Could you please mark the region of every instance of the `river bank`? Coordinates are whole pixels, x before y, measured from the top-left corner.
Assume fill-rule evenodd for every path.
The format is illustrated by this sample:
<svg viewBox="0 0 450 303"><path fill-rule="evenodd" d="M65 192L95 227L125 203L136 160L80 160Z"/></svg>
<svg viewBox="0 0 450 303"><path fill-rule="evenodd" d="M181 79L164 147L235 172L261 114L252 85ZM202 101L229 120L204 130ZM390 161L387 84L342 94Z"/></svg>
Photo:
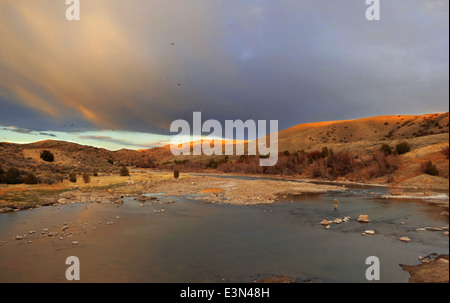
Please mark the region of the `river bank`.
<svg viewBox="0 0 450 303"><path fill-rule="evenodd" d="M211 175L205 173L187 174L181 174L180 178L175 179L172 172L145 170L136 170L131 172L131 177L125 177L105 175L94 177L90 183L73 183L67 182L51 186L45 185L9 185L0 187L0 213L30 209L57 204L86 203L112 203L121 204L124 197L135 196L156 193L162 193L167 196L194 195L200 195L192 198L211 203L227 203L237 205L249 205L273 203L281 196L296 195L311 193L341 192L355 186L368 186L368 184L343 180L333 181L302 180L280 176L272 176L268 178L264 176L223 174ZM434 192L429 189L425 190L407 191L407 187L391 187L381 184L371 184L369 185L390 190L381 198L419 199L438 204L448 210L448 194L439 191Z"/></svg>

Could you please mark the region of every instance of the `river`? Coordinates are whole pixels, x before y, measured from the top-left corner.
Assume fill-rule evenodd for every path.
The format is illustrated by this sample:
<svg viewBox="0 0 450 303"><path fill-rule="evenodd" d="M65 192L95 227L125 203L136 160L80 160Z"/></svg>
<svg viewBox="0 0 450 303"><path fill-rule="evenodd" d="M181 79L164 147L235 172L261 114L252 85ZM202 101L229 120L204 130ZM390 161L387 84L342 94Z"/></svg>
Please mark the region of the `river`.
<svg viewBox="0 0 450 303"><path fill-rule="evenodd" d="M126 197L123 205L103 204L75 204L52 206L0 215L0 282L65 282L66 258L74 255L80 259L81 282L251 282L260 278L276 275L289 275L299 282L366 282L366 257L375 256L380 260L381 282L408 282L409 275L398 264L419 264L418 257L432 253L449 254L449 238L440 231L416 231L417 228L448 226L448 216L442 215L440 207L418 200L386 199L374 197L373 192L384 194L385 188L357 186L343 193L309 194L281 197L277 203L252 206L237 206L225 204L205 204L185 196L177 197L158 196L159 200L142 203ZM324 219L342 218L350 215L350 221L331 225L328 230L319 224ZM357 223L359 214L369 214L370 224ZM60 238L64 225L72 235ZM397 240L404 235L412 239L408 244ZM363 236L362 232L373 229L377 234ZM334 210L334 199L338 199L338 209ZM51 232L59 232L55 238L47 235ZM27 235L24 239L16 240L16 235Z"/></svg>

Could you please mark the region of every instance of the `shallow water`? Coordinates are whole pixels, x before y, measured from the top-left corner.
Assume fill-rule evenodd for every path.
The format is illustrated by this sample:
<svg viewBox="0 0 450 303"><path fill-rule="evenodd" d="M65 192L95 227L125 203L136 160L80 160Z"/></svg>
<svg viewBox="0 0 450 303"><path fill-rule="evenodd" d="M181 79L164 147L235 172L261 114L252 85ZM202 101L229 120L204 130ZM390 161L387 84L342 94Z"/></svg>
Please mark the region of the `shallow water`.
<svg viewBox="0 0 450 303"><path fill-rule="evenodd" d="M434 252L449 254L448 237L441 232L426 231L418 232L415 228L448 226L448 217L441 215L438 207L420 201L379 199L373 198L370 192L384 193L382 188L356 188L344 193L308 194L292 197L288 196L271 205L245 206L206 204L183 197L158 197L160 202L147 202L140 208L140 202L130 198L120 207L110 204L75 204L0 215L0 241L8 240L0 248L0 282L65 282L65 259L69 256L78 256L81 264L81 282L250 282L261 277L273 275L290 275L300 282L307 279L326 282L365 282L366 260L368 256L378 256L381 264L381 282L408 282L409 274L401 269L399 264L418 264L418 258ZM45 236L40 238L42 229L60 232L65 221L73 235L62 240ZM352 220L326 229L318 223L324 219L342 218L350 215ZM360 214L369 214L370 223L362 224L355 221ZM37 232L22 240L12 239L17 235L27 234L31 229ZM376 230L375 236L361 235L367 229ZM406 235L413 240L407 244L397 239ZM338 211L334 210L334 198L339 200ZM78 241L79 245L72 245L72 241ZM165 204L168 200L176 203Z"/></svg>

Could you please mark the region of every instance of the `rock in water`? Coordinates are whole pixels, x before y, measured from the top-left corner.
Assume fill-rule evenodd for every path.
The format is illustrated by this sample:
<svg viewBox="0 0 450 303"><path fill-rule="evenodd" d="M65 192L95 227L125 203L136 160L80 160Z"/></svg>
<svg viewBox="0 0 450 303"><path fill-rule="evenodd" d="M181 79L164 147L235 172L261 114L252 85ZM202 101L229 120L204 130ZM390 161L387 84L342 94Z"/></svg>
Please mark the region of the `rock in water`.
<svg viewBox="0 0 450 303"><path fill-rule="evenodd" d="M367 230L366 229L365 234L370 235L375 235L375 231L371 230Z"/></svg>
<svg viewBox="0 0 450 303"><path fill-rule="evenodd" d="M367 223L369 223L369 216L367 215L360 215L358 219L358 222Z"/></svg>
<svg viewBox="0 0 450 303"><path fill-rule="evenodd" d="M323 220L320 224L324 225L328 225L331 223L329 221L325 220Z"/></svg>
<svg viewBox="0 0 450 303"><path fill-rule="evenodd" d="M410 242L411 240L409 237L405 236L398 239L404 242Z"/></svg>

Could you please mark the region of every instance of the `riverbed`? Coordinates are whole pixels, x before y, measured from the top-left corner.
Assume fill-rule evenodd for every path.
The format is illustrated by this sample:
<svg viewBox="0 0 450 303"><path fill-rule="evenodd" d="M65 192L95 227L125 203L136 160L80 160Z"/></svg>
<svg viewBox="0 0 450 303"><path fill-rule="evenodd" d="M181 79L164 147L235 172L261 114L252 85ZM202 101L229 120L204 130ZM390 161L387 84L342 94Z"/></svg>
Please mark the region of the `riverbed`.
<svg viewBox="0 0 450 303"><path fill-rule="evenodd" d="M448 215L443 214L440 207L419 200L391 199L379 198L386 192L384 188L356 187L346 191L279 196L277 201L271 204L239 205L204 203L196 195L178 196L154 195L159 199L142 202L126 196L122 205L99 203L58 205L0 215L0 282L65 282L66 257L77 256L80 260L81 282L251 282L268 276L285 275L292 277L296 282L366 282L366 257L377 256L380 261L381 282L408 282L409 276L398 264L420 264L418 257L433 253L448 254L449 248L448 236L443 231L421 230L426 227L448 227ZM348 223L332 224L328 230L319 223L324 219L331 220L350 216ZM370 223L358 223L357 219L360 214L369 215ZM375 235L361 235L365 230L375 230ZM406 235L412 240L407 243L398 239ZM334 209L334 199L338 199L338 209Z"/></svg>

